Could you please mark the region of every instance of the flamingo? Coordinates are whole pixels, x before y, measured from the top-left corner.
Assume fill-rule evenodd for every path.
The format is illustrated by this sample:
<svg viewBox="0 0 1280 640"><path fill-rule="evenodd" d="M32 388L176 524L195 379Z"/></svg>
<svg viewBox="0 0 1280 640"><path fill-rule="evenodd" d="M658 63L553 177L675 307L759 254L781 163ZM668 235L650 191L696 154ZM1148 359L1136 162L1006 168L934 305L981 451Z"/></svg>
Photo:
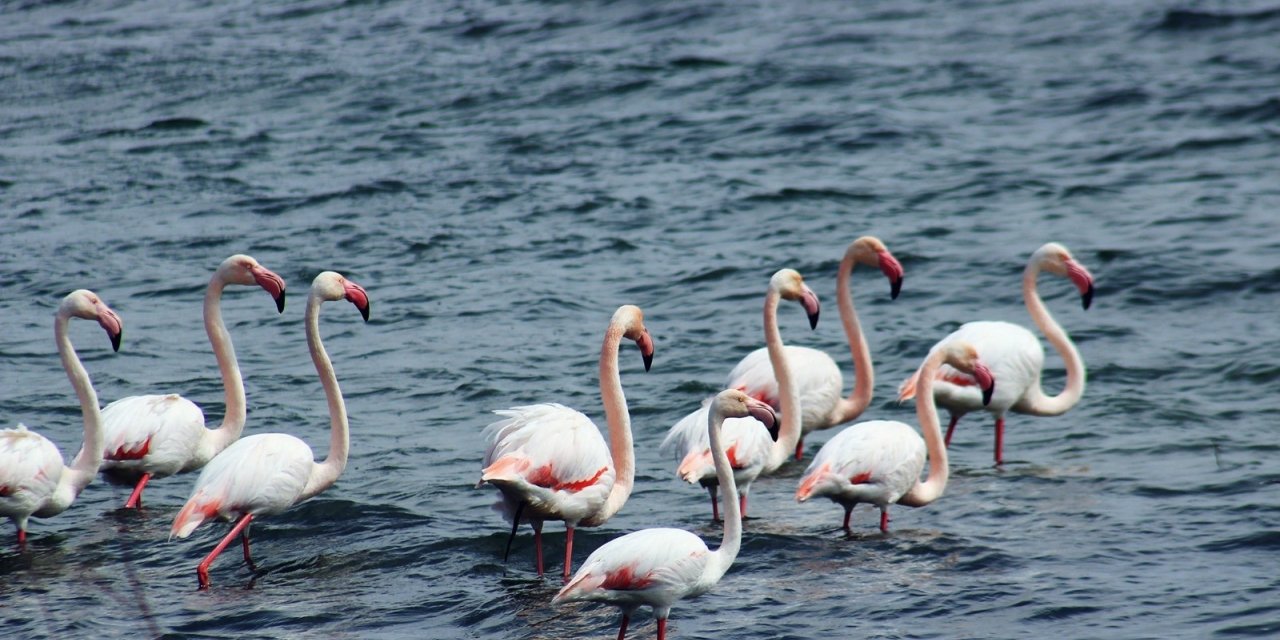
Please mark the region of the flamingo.
<svg viewBox="0 0 1280 640"><path fill-rule="evenodd" d="M83 446L70 465L65 467L61 453L51 441L20 423L17 428L0 430L0 515L10 518L16 525L18 546L25 546L28 517L52 517L66 510L94 478L102 461L102 418L95 390L68 336L68 320L73 317L97 321L108 334L114 351L118 351L122 334L122 320L92 291L81 289L68 294L61 302L55 314L55 342L63 366L80 402L84 425Z"/></svg>
<svg viewBox="0 0 1280 640"><path fill-rule="evenodd" d="M820 311L818 297L804 283L800 273L790 269L781 269L771 277L764 304L764 327L767 355L778 362L778 386L782 391L782 425L779 432L771 433L756 420L749 418L728 418L723 427L726 452L734 477L742 514L746 514L747 498L752 483L762 473L774 471L789 459L801 434L800 416L804 412L793 407L804 407L798 390L793 382L796 360L791 358L781 339L777 322L777 308L781 299L799 302L809 316L811 328L816 326ZM705 426L711 399L707 399L700 408L684 418L670 429L660 448L663 453L679 453L682 457L676 474L691 484L700 484L708 490L712 502L713 519L719 520L717 497L718 478ZM775 368L768 366L769 375L774 375ZM772 404L766 397L754 396L763 401Z"/></svg>
<svg viewBox="0 0 1280 640"><path fill-rule="evenodd" d="M203 314L206 331L220 370L225 391L225 415L221 425L213 429L208 429L201 409L193 402L176 394L130 396L111 403L103 411L105 441L103 471L109 481L135 486L124 508L140 508L142 492L149 480L199 469L239 437L246 422L245 389L230 336L223 322L220 305L223 290L226 285L260 286L273 296L279 312L283 312L285 301L285 281L248 255L233 255L222 262L213 274L206 291Z"/></svg>
<svg viewBox="0 0 1280 640"><path fill-rule="evenodd" d="M1022 290L1026 306L1033 321L1064 360L1067 378L1064 389L1056 396L1046 396L1040 383L1044 362L1044 350L1036 336L1022 326L1000 321L979 321L966 323L942 340L962 339L974 345L990 365L992 371L1001 381L1001 390L987 403L982 403L971 377L944 366L936 374L937 384L932 388L938 403L949 410L950 420L944 443L949 445L958 420L968 412L984 408L995 417L994 461L998 465L1003 463L1004 416L1009 411L1038 416L1062 415L1079 401L1085 389L1085 368L1081 355L1065 332L1050 315L1037 292L1037 276L1042 270L1069 279L1081 293L1083 309L1089 309L1094 292L1093 277L1061 244L1051 242L1043 245L1033 253L1023 273ZM920 383L920 370L900 384L898 400L904 401L914 396Z"/></svg>
<svg viewBox="0 0 1280 640"><path fill-rule="evenodd" d="M609 445L605 444L597 426L585 415L561 404L547 403L494 411L505 419L489 424L483 432L488 444L479 486L488 483L498 488L503 499L495 506L513 524L506 551L507 556L522 517L529 521L534 531L537 572L543 576L541 530L544 520L564 520L567 529L563 578L567 580L571 571L573 534L576 526L601 526L625 504L633 487L635 467L630 417L621 384L618 366L619 345L624 337L637 343L647 372L652 362L653 344L638 307L624 304L615 311L606 331L599 359L600 388L609 432Z"/></svg>
<svg viewBox="0 0 1280 640"><path fill-rule="evenodd" d="M204 522L215 516L234 521L231 530L197 566L200 589L209 587L208 569L215 559L238 534L241 538L244 560L254 569L249 546L248 527L255 517L275 515L318 494L334 484L346 466L349 448L349 428L346 408L331 361L321 341L318 322L321 303L346 299L354 304L366 322L369 316L370 303L366 292L361 286L337 273L326 270L314 278L305 313L306 336L312 360L321 380L330 413L330 449L325 461L317 463L311 449L304 441L291 435L278 433L255 434L234 442L207 464L199 476L190 496L174 520L169 537L185 538Z"/></svg>
<svg viewBox="0 0 1280 640"><path fill-rule="evenodd" d="M918 508L930 504L943 494L949 475L947 454L942 439L932 388L935 372L944 364L973 377L984 402L989 402L995 389L995 377L971 344L955 338L944 342L932 350L922 365L922 393L916 398L917 416L924 439L909 426L899 421L873 420L852 425L834 436L822 447L800 480L796 495L797 501L803 503L814 497L825 497L845 507L843 528L849 532L852 509L859 503L872 503L881 510L880 530L888 532L888 506L894 503ZM929 473L926 481L919 480L927 455L929 462Z"/></svg>
<svg viewBox="0 0 1280 640"><path fill-rule="evenodd" d="M666 622L673 604L679 600L707 593L730 568L740 549L742 530L742 515L738 507L732 469L722 438L721 430L726 418L753 418L772 430L777 421L771 406L738 390L728 389L715 396L709 406L708 435L719 484L725 487L725 510L724 531L720 547L712 552L697 535L684 530L669 528L644 529L612 540L591 553L581 568L553 599L553 604L576 601L598 601L616 606L623 610L618 640L623 640L632 614L640 606L652 606L657 622L657 639L664 640L666 633Z"/></svg>

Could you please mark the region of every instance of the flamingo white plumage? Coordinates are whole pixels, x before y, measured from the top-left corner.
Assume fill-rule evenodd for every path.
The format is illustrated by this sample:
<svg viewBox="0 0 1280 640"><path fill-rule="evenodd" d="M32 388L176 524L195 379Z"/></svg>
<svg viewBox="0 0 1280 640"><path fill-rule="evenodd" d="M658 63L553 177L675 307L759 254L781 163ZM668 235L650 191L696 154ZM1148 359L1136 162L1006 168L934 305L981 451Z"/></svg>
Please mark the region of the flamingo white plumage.
<svg viewBox="0 0 1280 640"><path fill-rule="evenodd" d="M324 491L336 481L346 466L349 449L349 426L345 403L330 359L321 341L318 322L321 304L346 299L355 305L364 320L368 321L370 305L366 291L359 285L337 273L326 270L314 278L305 313L305 330L310 354L324 389L330 416L330 451L323 462L316 462L311 448L299 438L283 433L255 434L235 441L207 464L199 476L190 496L174 520L170 535L185 538L204 522L215 517L235 521L232 529L197 566L200 588L209 587L208 569L216 557L236 536L240 534L245 561L253 568L249 549L248 526L257 517L277 514Z"/></svg>
<svg viewBox="0 0 1280 640"><path fill-rule="evenodd" d="M609 444L605 443L597 426L586 415L560 404L547 403L494 411L505 419L490 424L483 433L488 443L479 486L489 482L501 491L501 501L495 506L513 523L506 553L522 519L528 521L534 530L537 575L544 574L540 531L545 520L564 520L567 529L563 578L567 579L571 572L573 532L577 526L599 526L615 514L629 498L634 482L634 454L630 418L619 375L618 354L622 338L637 342L647 372L652 362L653 344L638 307L624 304L615 311L606 331L599 359L600 388L609 432Z"/></svg>
<svg viewBox="0 0 1280 640"><path fill-rule="evenodd" d="M996 385L996 380L973 346L960 340L949 340L935 347L922 364L922 386L916 402L917 416L924 438L908 425L897 421L878 420L862 422L844 429L824 444L800 480L796 495L797 501L803 503L814 497L825 497L845 507L843 529L849 531L851 511L859 503L875 504L881 510L880 529L887 532L889 522L888 509L891 504L919 507L930 504L943 494L948 480L949 470L946 448L942 440L936 406L931 389L934 378L932 374L945 364L972 377L983 398L989 402ZM927 456L929 463L928 478L921 482L920 476Z"/></svg>
<svg viewBox="0 0 1280 640"><path fill-rule="evenodd" d="M1023 326L1001 321L967 322L940 342L961 339L975 346L1002 384L989 404L984 405L971 377L946 366L938 370L933 391L938 404L949 410L950 420L944 443L949 445L958 420L968 412L983 409L995 416L994 460L997 465L1003 463L1004 416L1009 411L1038 416L1061 415L1074 406L1084 393L1086 372L1082 357L1069 337L1047 310L1037 291L1037 275L1043 271L1069 279L1079 291L1084 309L1089 309L1094 292L1093 277L1061 244L1051 242L1042 246L1033 253L1023 273L1022 288L1025 303L1032 320L1062 357L1066 368L1066 384L1057 396L1047 396L1040 386L1044 362L1044 351L1038 338ZM899 402L909 399L917 393L921 371L917 371L899 386Z"/></svg>
<svg viewBox="0 0 1280 640"><path fill-rule="evenodd" d="M742 515L738 506L733 474L721 433L726 418L751 418L770 430L774 429L777 420L772 407L737 390L729 389L721 392L710 401L708 416L708 437L719 482L725 489L725 508L724 531L720 547L712 552L697 535L681 529L665 528L645 529L611 540L589 555L581 568L553 599L553 604L576 601L598 601L618 607L623 611L618 640L623 640L632 614L640 606L652 606L657 622L657 639L662 640L666 637L666 622L672 607L679 600L703 594L715 586L732 565L740 549L742 529Z"/></svg>
<svg viewBox="0 0 1280 640"><path fill-rule="evenodd" d="M778 367L768 366L770 376L777 370L783 426L773 434L754 418L730 418L725 421L723 432L726 454L733 472L741 512L745 515L750 486L759 475L776 470L789 459L801 434L800 415L804 412L801 396L794 381L796 360L789 358L778 328L777 311L780 300L798 301L815 328L820 312L819 300L797 271L782 268L771 277L764 304L765 354L778 363ZM718 475L715 469L706 427L707 415L713 398L705 401L699 409L688 415L671 428L660 447L661 452L681 456L676 475L692 484L700 484L707 489L711 499L713 518L720 519L717 499ZM771 399L746 392L773 406Z"/></svg>
<svg viewBox="0 0 1280 640"><path fill-rule="evenodd" d="M65 466L59 450L50 440L20 424L14 429L0 430L0 516L11 518L16 527L18 545L25 545L27 525L29 516L48 517L59 514L69 507L97 474L102 458L102 419L97 396L90 379L71 343L68 333L69 318L96 320L109 336L114 350L118 351L122 334L122 321L94 292L82 289L68 294L61 302L55 314L55 341L62 365L78 397L83 417L84 431L82 448L69 466Z"/></svg>
<svg viewBox="0 0 1280 640"><path fill-rule="evenodd" d="M868 345L852 300L850 282L853 271L859 264L878 268L889 280L891 287L891 299L896 299L901 289L904 272L900 264L879 238L863 235L848 246L841 261L837 276L837 304L842 325L852 356L855 380L853 388L847 398L843 394L843 377L837 362L826 352L808 347L788 345L786 351L800 396L802 411L802 434L795 446L795 460L802 459L804 436L814 431L834 427L857 418L870 403L874 386L873 365ZM730 372L724 388L740 388L754 397L762 399L781 410L778 386L767 350L762 347L747 355Z"/></svg>
<svg viewBox="0 0 1280 640"><path fill-rule="evenodd" d="M203 313L205 328L220 371L225 391L225 414L221 425L213 429L206 428L203 412L195 403L177 394L131 396L113 402L103 409L104 433L104 462L101 469L109 481L135 486L124 508L141 507L141 494L149 480L199 469L241 435L247 418L244 384L230 337L222 318L220 306L223 290L227 285L260 286L272 296L280 313L285 307L285 280L249 256L237 254L225 259L215 271L206 290Z"/></svg>

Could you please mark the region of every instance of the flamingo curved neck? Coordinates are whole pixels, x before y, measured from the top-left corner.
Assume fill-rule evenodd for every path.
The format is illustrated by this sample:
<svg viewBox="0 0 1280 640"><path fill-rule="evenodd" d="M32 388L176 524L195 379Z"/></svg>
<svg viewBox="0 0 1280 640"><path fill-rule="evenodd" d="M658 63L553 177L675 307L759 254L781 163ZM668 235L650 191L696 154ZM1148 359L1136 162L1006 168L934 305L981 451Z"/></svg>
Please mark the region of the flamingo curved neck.
<svg viewBox="0 0 1280 640"><path fill-rule="evenodd" d="M898 504L914 507L926 506L943 495L948 481L949 471L947 452L943 439L933 393L933 384L934 378L945 357L942 349L936 349L929 356L921 369L916 398L917 418L925 440L929 461L929 471L926 481L916 483L914 487L899 499Z"/></svg>
<svg viewBox="0 0 1280 640"><path fill-rule="evenodd" d="M855 380L853 389L847 398L841 398L834 410L830 420L830 424L840 424L854 419L864 412L871 402L874 383L873 367L868 345L860 327L860 323L853 304L850 283L852 272L857 265L852 251L848 251L842 260L837 279L837 304L842 324L850 349L854 367Z"/></svg>
<svg viewBox="0 0 1280 640"><path fill-rule="evenodd" d="M615 471L615 481L605 502L599 511L590 515L581 522L582 526L595 526L601 524L618 512L628 499L633 488L635 471L633 438L628 407L620 380L618 358L624 327L617 324L611 324L605 335L599 362L600 390L606 416L611 457Z"/></svg>
<svg viewBox="0 0 1280 640"><path fill-rule="evenodd" d="M53 493L42 509L42 513L51 515L66 509L92 480L103 459L104 436L98 398L89 377L72 345L68 335L69 314L59 311L55 320L55 339L61 362L75 391L81 406L84 426L83 444L70 466L65 469Z"/></svg>
<svg viewBox="0 0 1280 640"><path fill-rule="evenodd" d="M219 368L224 387L225 414L221 425L205 433L195 456L206 462L241 436L247 418L245 390L233 344L222 317L220 305L225 282L219 273L215 273L207 287L203 309L203 317L207 335ZM197 461L197 466L203 466Z"/></svg>
<svg viewBox="0 0 1280 640"><path fill-rule="evenodd" d="M720 546L712 555L718 560L708 567L709 577L712 581L718 581L733 563L740 550L742 530L742 516L740 508L739 497L731 466L721 440L721 430L725 417L721 412L713 408L709 418L709 440L717 479L723 492L724 530Z"/></svg>
<svg viewBox="0 0 1280 640"><path fill-rule="evenodd" d="M297 502L305 500L319 493L334 484L346 466L349 452L349 425L344 400L330 359L322 344L318 324L319 313L323 300L313 293L308 300L305 316L305 330L310 354L322 384L327 401L331 424L330 445L328 454L323 462L314 465L305 487Z"/></svg>
<svg viewBox="0 0 1280 640"><path fill-rule="evenodd" d="M799 391L793 383L790 368L778 327L777 314L780 298L779 292L771 288L766 297L764 309L764 326L767 350L779 389L780 410L782 414L778 440L771 446L764 470L765 474L774 471L791 459L802 433L801 428L802 418Z"/></svg>
<svg viewBox="0 0 1280 640"><path fill-rule="evenodd" d="M1025 394L1017 409L1021 413L1044 416L1060 415L1075 405L1081 398L1085 388L1085 366L1080 354L1067 334L1051 315L1038 294L1037 277L1040 271L1039 263L1029 263L1024 272L1022 286L1025 303L1032 320L1063 359L1067 377L1063 390L1055 396L1046 396L1038 378Z"/></svg>

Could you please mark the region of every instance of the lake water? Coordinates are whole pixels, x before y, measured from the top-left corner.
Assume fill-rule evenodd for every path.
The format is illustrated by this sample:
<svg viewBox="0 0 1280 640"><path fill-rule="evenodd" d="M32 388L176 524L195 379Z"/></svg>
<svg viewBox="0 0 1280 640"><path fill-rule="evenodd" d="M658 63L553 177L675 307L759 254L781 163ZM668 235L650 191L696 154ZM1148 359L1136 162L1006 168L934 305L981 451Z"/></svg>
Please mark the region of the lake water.
<svg viewBox="0 0 1280 640"><path fill-rule="evenodd" d="M882 276L857 271L853 290L876 364L875 401L863 418L915 420L893 393L934 341L967 319L1027 320L1018 285L1028 255L1050 239L1067 245L1097 278L1095 305L1085 312L1068 282L1044 277L1040 290L1089 365L1088 389L1079 405L1061 418L1008 417L1005 466L991 466L991 419L974 414L962 421L951 450L953 475L945 497L925 509L894 508L890 534L879 534L875 510L859 506L852 537L838 531L840 508L793 501L800 463L755 484L742 555L714 592L674 609L673 638L1272 638L1280 634L1280 332L1276 311L1280 282L1280 6L1273 2L823 1L802 3L622 2L233 2L4 2L0 24L0 425L30 424L72 455L80 443L80 415L50 338L51 312L70 289L93 288L125 318L124 345L116 355L91 323L75 323L73 337L103 401L145 392L182 392L220 419L222 392L199 312L210 271L230 253L248 252L287 279L291 300L281 316L261 291L229 290L223 305L248 385L249 433L287 431L326 451L328 415L301 331L304 293L319 270L337 269L368 288L374 314L367 325L346 304L327 307L321 326L351 412L351 464L331 490L254 528L256 576L229 550L212 569L213 589L198 592L193 567L227 529L221 524L165 541L194 475L151 482L141 512L119 511L129 490L95 482L64 515L32 522L27 550L0 544L0 634L6 637L501 638L615 637L616 611L596 604L552 608L564 528L547 525L548 579L536 578L527 527L504 566L507 525L491 508L495 491L475 488L490 410L537 401L562 401L603 422L595 365L603 329L618 304L640 304L657 347L652 373L625 347L620 368L635 422L637 491L605 527L578 532L576 562L608 539L639 528L676 525L718 541L703 492L681 483L657 448L667 428L712 391L737 359L761 344L760 305L770 273L784 265L803 272L826 306L815 332L791 305L780 316L785 340L827 350L853 376L835 311L834 276L844 246L863 233L881 236L907 270L902 297L891 302ZM1063 384L1061 358L1048 354L1046 388ZM647 611L633 622L634 638L654 634ZM807 457L836 431L810 437Z"/></svg>

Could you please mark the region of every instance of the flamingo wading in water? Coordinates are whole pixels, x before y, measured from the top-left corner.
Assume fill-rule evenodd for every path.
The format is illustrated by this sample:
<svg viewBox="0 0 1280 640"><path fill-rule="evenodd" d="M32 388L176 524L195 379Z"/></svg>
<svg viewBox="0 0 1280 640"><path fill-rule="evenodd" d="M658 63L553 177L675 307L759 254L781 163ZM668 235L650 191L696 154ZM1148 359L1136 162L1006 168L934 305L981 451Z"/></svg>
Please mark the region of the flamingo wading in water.
<svg viewBox="0 0 1280 640"><path fill-rule="evenodd" d="M723 428L723 438L740 502L739 509L745 516L750 486L759 475L776 470L789 460L801 433L800 415L804 412L801 396L794 382L794 360L789 357L778 330L777 310L780 300L796 301L806 310L811 328L816 326L820 311L819 299L804 283L800 273L790 269L781 269L771 277L765 300L763 321L767 355L778 363L778 367L768 366L769 376L777 372L778 380L777 389L781 390L782 426L777 432L771 432L759 421L749 417L726 419ZM698 483L707 489L711 499L713 519L720 519L717 501L718 474L714 466L706 425L711 399L707 399L700 408L684 418L670 429L660 448L663 453L678 453L682 458L676 474L691 484ZM774 403L756 396L764 402Z"/></svg>
<svg viewBox="0 0 1280 640"><path fill-rule="evenodd" d="M620 379L618 365L619 346L623 338L637 342L647 372L652 362L653 344L638 306L624 305L616 310L605 333L599 361L600 388L609 432L608 446L596 426L585 414L553 402L494 411L505 419L490 424L483 432L488 444L479 486L487 482L499 488L502 498L496 507L513 523L506 554L523 517L534 528L537 575L544 574L541 540L542 523L546 520L564 520L567 529L563 578L568 579L571 571L573 532L577 526L599 526L615 514L627 501L634 483L634 456L630 417Z"/></svg>
<svg viewBox="0 0 1280 640"><path fill-rule="evenodd" d="M657 639L662 640L666 637L666 622L674 602L706 593L715 586L736 559L741 544L742 522L730 463L721 435L722 423L729 417L744 418L750 416L771 430L777 422L772 407L737 390L730 389L721 392L711 400L708 415L708 437L720 485L725 487L725 508L724 531L720 547L712 552L697 535L681 529L665 528L644 529L609 541L591 554L580 569L553 599L553 604L576 601L597 601L620 607L622 615L618 639L623 640L632 614L640 606L652 606L657 622Z"/></svg>
<svg viewBox="0 0 1280 640"><path fill-rule="evenodd" d="M947 366L938 369L933 390L937 403L949 410L950 420L944 443L949 445L958 420L966 413L984 408L995 416L994 460L997 465L1003 463L1004 416L1009 411L1038 416L1052 416L1064 414L1078 402L1084 392L1086 372L1082 357L1069 337L1048 311L1037 292L1037 276L1042 271L1070 279L1080 293L1084 310L1090 307L1094 291L1093 278L1087 269L1073 258L1065 246L1048 242L1033 253L1023 273L1022 292L1027 309L1033 321L1063 358L1066 370L1066 382L1063 390L1055 396L1047 396L1040 386L1044 362L1044 351L1038 338L1023 326L1001 321L978 321L965 324L939 342L961 339L975 346L1002 385L988 404L984 403L972 377ZM904 401L913 397L920 386L920 370L900 384L898 400Z"/></svg>
<svg viewBox="0 0 1280 640"><path fill-rule="evenodd" d="M68 508L93 479L102 461L102 419L97 396L87 373L74 349L68 334L69 321L72 317L97 321L108 334L114 351L118 351L122 334L122 320L94 292L81 289L71 293L62 300L55 314L55 341L61 362L81 405L84 426L83 445L69 467L65 466L61 454L51 441L20 423L16 429L0 429L0 515L11 519L16 524L18 545L25 545L28 517L53 517Z"/></svg>
<svg viewBox="0 0 1280 640"><path fill-rule="evenodd" d="M248 526L257 517L277 514L324 491L336 481L346 466L349 449L349 427L346 408L331 361L322 344L318 322L321 304L346 299L355 305L366 322L369 316L370 305L366 290L336 272L326 271L314 278L305 312L305 329L310 354L324 389L330 415L330 447L326 460L317 463L311 449L304 441L291 435L278 433L255 434L236 441L206 465L197 480L191 495L174 520L170 535L185 538L204 522L216 516L235 521L231 530L198 565L197 572L201 589L209 586L208 569L217 556L238 534L241 538L244 560L253 568L249 547Z"/></svg>
<svg viewBox="0 0 1280 640"><path fill-rule="evenodd" d="M108 480L135 486L124 508L141 507L141 493L149 480L200 469L241 435L246 422L246 402L244 385L231 339L222 318L220 304L223 290L227 285L260 286L272 296L279 312L283 312L285 301L285 281L248 255L233 255L222 262L215 271L206 290L203 312L205 328L220 371L225 391L225 415L221 425L213 429L206 428L203 412L195 403L176 394L131 396L113 402L103 409L104 433L104 462L101 468Z"/></svg>
<svg viewBox="0 0 1280 640"><path fill-rule="evenodd" d="M888 506L895 503L915 507L926 506L942 496L948 480L949 469L946 448L943 444L934 396L931 392L935 372L944 364L973 377L984 400L989 402L996 386L994 378L974 347L960 340L949 340L935 347L922 364L922 390L916 401L917 416L924 438L903 422L879 420L862 422L844 429L824 444L800 480L796 496L797 501L803 503L814 497L827 497L845 508L843 528L849 530L852 509L859 503L872 503L881 510L880 530L888 532ZM921 482L920 475L928 455L929 469L927 480Z"/></svg>

